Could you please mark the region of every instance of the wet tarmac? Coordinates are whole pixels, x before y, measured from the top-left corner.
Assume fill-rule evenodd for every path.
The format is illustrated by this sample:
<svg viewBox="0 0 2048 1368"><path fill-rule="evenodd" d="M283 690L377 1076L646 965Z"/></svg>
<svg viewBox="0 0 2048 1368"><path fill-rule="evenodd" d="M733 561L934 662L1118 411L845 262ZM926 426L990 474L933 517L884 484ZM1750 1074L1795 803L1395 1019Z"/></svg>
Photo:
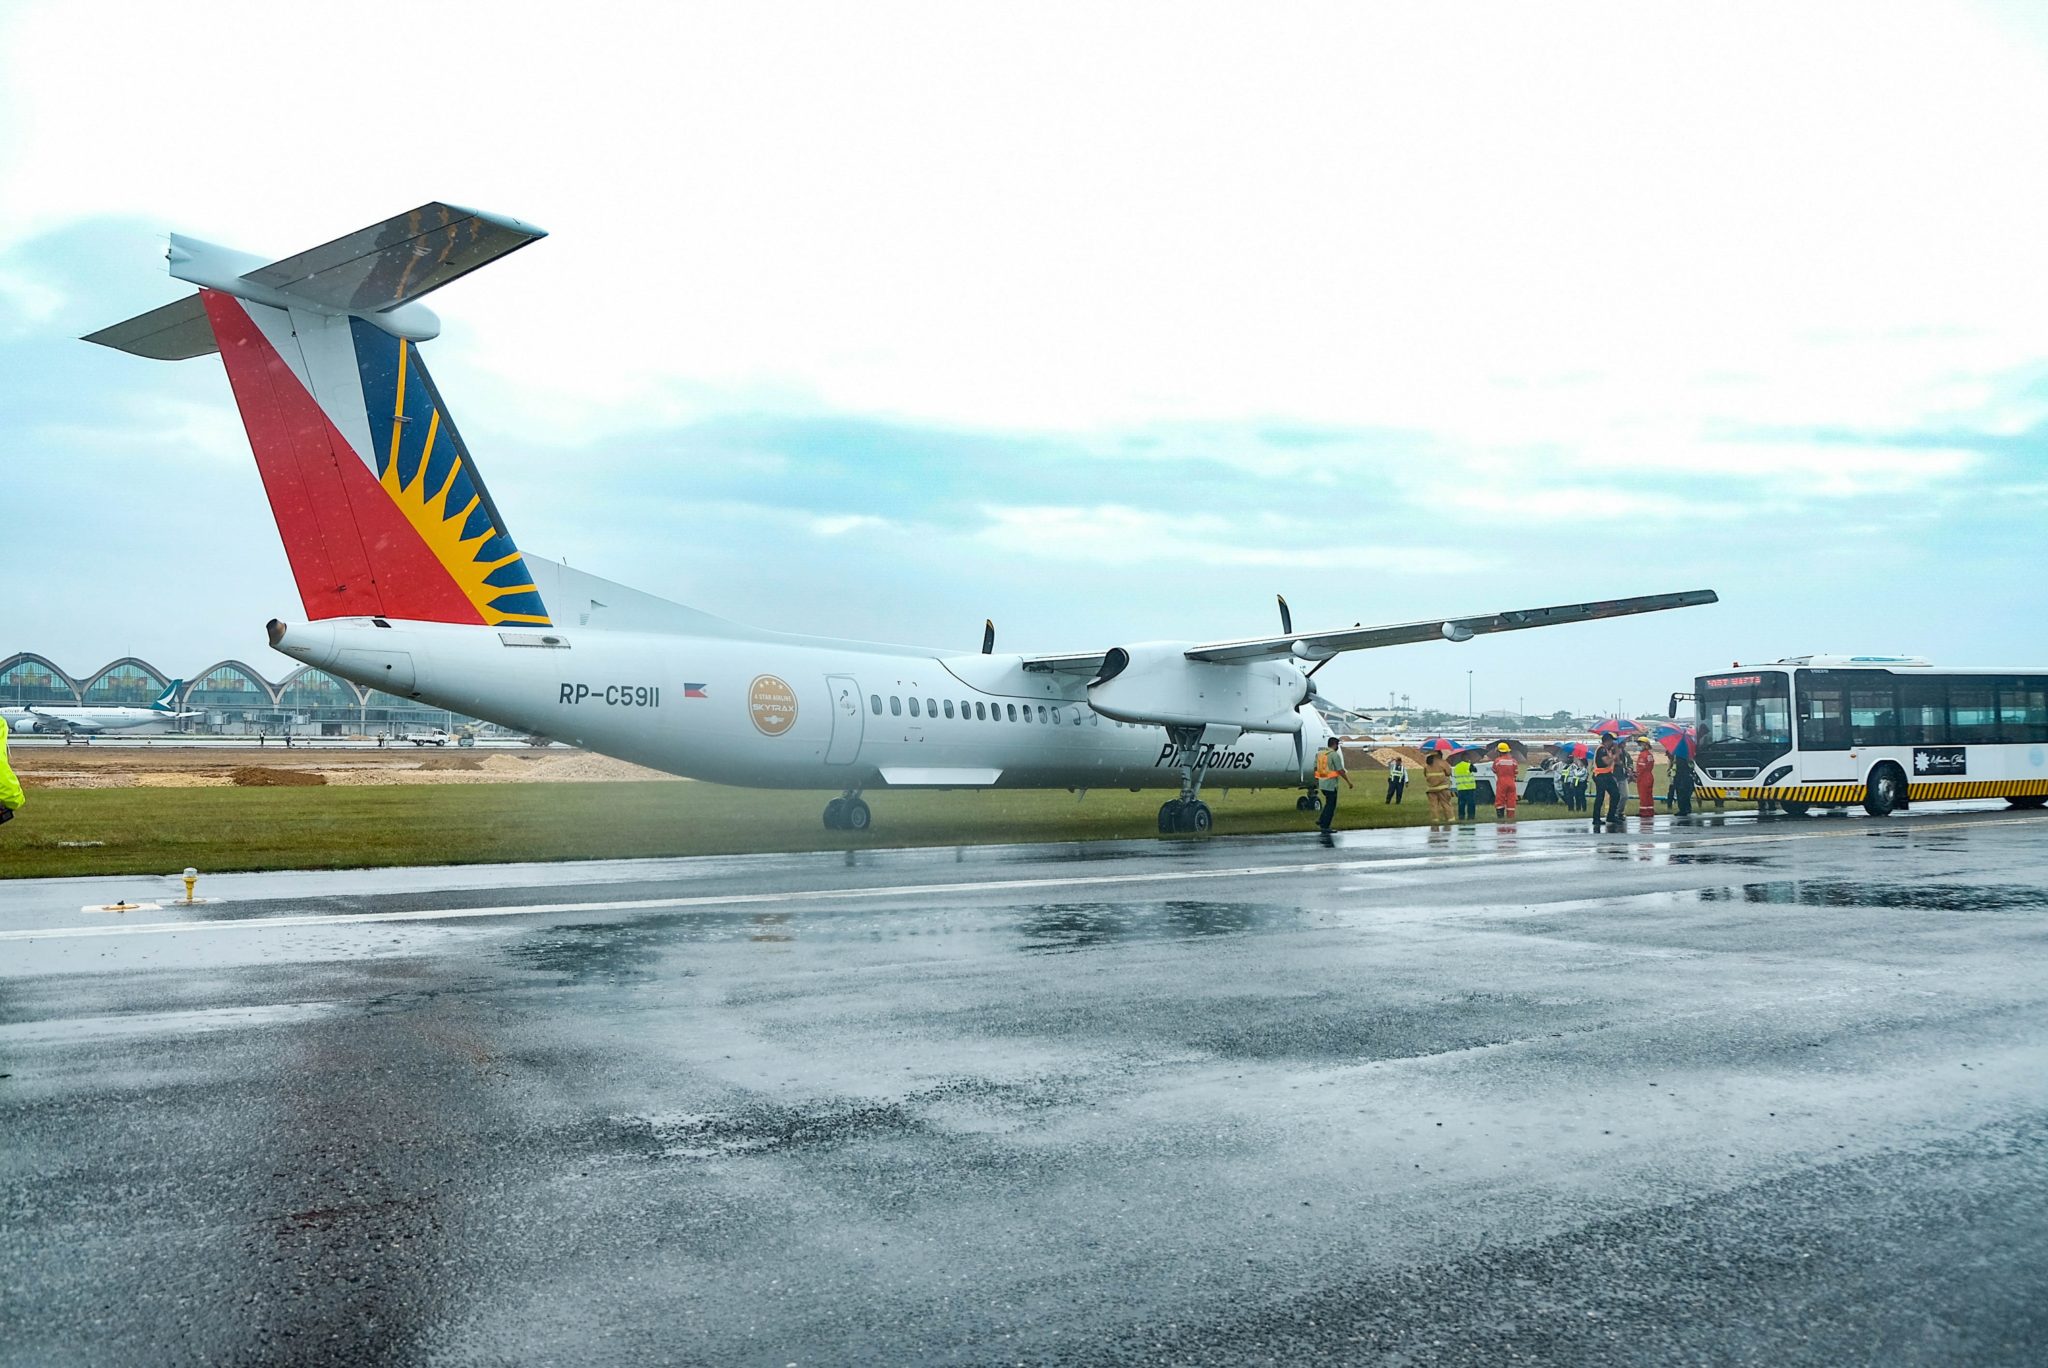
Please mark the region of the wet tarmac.
<svg viewBox="0 0 2048 1368"><path fill-rule="evenodd" d="M0 882L0 1363L811 1364L1386 1363L2042 1363L2048 1348L2048 816L1984 809L1588 832L1574 824L1265 838L204 878L193 908L172 879ZM121 898L156 910L86 911Z"/></svg>

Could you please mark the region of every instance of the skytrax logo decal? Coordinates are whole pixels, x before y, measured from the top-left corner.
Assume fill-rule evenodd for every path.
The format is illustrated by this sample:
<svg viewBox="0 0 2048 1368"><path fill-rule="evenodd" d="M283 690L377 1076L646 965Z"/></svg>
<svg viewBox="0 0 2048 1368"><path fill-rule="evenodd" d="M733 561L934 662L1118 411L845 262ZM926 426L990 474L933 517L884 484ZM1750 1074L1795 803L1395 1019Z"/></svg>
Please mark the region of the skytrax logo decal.
<svg viewBox="0 0 2048 1368"><path fill-rule="evenodd" d="M749 691L749 713L755 727L766 736L778 736L789 730L797 718L797 701L793 689L784 681L772 675L761 675L752 680Z"/></svg>
<svg viewBox="0 0 2048 1368"><path fill-rule="evenodd" d="M1251 751L1220 749L1215 744L1208 744L1180 747L1170 742L1163 746L1154 766L1177 768L1191 765L1198 769L1217 770L1247 770L1252 768L1254 758Z"/></svg>

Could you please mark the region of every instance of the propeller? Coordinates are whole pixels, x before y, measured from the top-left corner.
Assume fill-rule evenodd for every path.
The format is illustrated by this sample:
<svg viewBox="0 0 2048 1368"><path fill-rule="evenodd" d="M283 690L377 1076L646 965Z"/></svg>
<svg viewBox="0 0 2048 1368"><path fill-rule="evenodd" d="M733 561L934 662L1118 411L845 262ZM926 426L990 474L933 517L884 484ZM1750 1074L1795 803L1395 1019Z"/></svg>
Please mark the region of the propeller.
<svg viewBox="0 0 2048 1368"><path fill-rule="evenodd" d="M981 649L982 654L992 654L995 641L995 629L992 619L986 619L985 623Z"/></svg>

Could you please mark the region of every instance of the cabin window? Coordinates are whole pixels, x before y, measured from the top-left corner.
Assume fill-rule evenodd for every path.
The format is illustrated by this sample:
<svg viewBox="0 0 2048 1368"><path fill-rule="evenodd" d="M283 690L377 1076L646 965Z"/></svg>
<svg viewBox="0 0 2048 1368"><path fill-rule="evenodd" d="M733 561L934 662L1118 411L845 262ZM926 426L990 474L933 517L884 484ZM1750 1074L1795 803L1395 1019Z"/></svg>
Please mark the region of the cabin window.
<svg viewBox="0 0 2048 1368"><path fill-rule="evenodd" d="M1045 723L1049 721L1049 713L1046 705L1038 705L1037 709L1040 723Z"/></svg>
<svg viewBox="0 0 2048 1368"><path fill-rule="evenodd" d="M920 710L919 701L913 696L908 701L909 713L912 717L916 717L920 715Z"/></svg>
<svg viewBox="0 0 2048 1368"><path fill-rule="evenodd" d="M874 715L881 716L883 709L882 701L879 695L871 695L871 708Z"/></svg>
<svg viewBox="0 0 2048 1368"><path fill-rule="evenodd" d="M900 716L902 713L902 706L900 697L891 695L890 702L891 715Z"/></svg>
<svg viewBox="0 0 2048 1368"><path fill-rule="evenodd" d="M1032 721L1032 710L1030 704L1025 704L1022 710L1022 721L1028 724Z"/></svg>
<svg viewBox="0 0 2048 1368"><path fill-rule="evenodd" d="M1949 690L1951 744L1983 744L1997 740L1998 726L1993 691L1989 686L1954 681Z"/></svg>
<svg viewBox="0 0 2048 1368"><path fill-rule="evenodd" d="M1012 722L1017 721L1017 706L1013 703L1005 705L1007 709L1008 720Z"/></svg>
<svg viewBox="0 0 2048 1368"><path fill-rule="evenodd" d="M936 700L927 697L926 702L926 711L928 716L935 718L939 716L939 706Z"/></svg>
<svg viewBox="0 0 2048 1368"><path fill-rule="evenodd" d="M2022 743L2037 744L2048 740L2048 696L2038 680L2022 680L1999 687L2000 730L2006 743Z"/></svg>
<svg viewBox="0 0 2048 1368"><path fill-rule="evenodd" d="M976 701L973 705L975 718L978 720L986 720L985 707L984 702Z"/></svg>
<svg viewBox="0 0 2048 1368"><path fill-rule="evenodd" d="M943 705L944 715L947 719L952 719L955 714L954 704L952 700L945 700Z"/></svg>

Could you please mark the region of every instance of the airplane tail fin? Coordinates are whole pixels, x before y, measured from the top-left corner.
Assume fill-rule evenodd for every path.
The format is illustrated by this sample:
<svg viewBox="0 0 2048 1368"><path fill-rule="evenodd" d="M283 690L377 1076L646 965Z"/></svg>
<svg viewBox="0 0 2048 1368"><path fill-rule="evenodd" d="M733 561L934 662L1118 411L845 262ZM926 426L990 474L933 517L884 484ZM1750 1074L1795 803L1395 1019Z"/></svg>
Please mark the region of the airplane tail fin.
<svg viewBox="0 0 2048 1368"><path fill-rule="evenodd" d="M438 335L439 323L419 297L546 234L528 224L435 202L275 263L173 234L169 255L172 275L200 286L199 294L93 333L85 339L158 360L221 353L308 617L373 616L469 624L553 625L548 610L419 354L417 344Z"/></svg>
<svg viewBox="0 0 2048 1368"><path fill-rule="evenodd" d="M170 681L150 705L152 710L160 712L169 712L174 709L176 696L186 682L182 679L175 679Z"/></svg>

